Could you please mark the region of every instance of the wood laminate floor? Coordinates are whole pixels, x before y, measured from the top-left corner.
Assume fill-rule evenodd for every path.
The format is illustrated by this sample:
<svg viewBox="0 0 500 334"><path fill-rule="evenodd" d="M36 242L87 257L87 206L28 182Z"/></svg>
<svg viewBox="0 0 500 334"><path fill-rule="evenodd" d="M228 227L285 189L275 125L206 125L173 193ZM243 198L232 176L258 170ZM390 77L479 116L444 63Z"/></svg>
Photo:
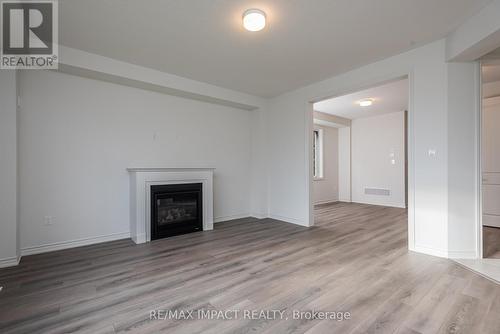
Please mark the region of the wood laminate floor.
<svg viewBox="0 0 500 334"><path fill-rule="evenodd" d="M407 212L402 209L341 203L316 207L316 226L309 229L277 221L246 219L217 224L214 231L196 233L139 245L126 240L25 257L19 266L0 270L0 284L5 287L0 293L0 333L190 333L483 333L500 333L500 286L477 275L448 260L407 252ZM283 310L290 319L186 320L150 320L150 311L155 309L216 310ZM348 320L292 320L293 310L348 311L352 317Z"/></svg>

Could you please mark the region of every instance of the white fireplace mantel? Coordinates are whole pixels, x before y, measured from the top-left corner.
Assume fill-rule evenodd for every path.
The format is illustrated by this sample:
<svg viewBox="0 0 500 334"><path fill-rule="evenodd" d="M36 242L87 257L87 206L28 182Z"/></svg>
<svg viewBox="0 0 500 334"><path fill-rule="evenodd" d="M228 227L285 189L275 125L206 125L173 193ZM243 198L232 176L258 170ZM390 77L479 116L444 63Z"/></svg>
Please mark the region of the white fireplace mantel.
<svg viewBox="0 0 500 334"><path fill-rule="evenodd" d="M203 211L203 230L213 230L213 178L214 168L126 168L130 175L130 225L131 237L134 242L138 244L151 241L151 210L150 206L151 194L151 186L156 185L161 185L191 183L202 183Z"/></svg>

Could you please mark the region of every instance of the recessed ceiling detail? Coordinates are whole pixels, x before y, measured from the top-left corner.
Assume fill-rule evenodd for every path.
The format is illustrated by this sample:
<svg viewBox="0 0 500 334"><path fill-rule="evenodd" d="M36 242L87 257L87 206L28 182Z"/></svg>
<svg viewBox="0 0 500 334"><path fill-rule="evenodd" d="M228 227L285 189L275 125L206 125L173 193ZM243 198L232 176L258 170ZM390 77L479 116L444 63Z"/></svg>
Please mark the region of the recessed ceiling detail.
<svg viewBox="0 0 500 334"><path fill-rule="evenodd" d="M318 102L314 104L314 110L350 119L369 117L390 113L403 111L408 109L409 91L408 79L402 79L371 88L345 95ZM368 107L360 107L362 101L371 100L372 104ZM366 96L370 96L373 98L367 99Z"/></svg>

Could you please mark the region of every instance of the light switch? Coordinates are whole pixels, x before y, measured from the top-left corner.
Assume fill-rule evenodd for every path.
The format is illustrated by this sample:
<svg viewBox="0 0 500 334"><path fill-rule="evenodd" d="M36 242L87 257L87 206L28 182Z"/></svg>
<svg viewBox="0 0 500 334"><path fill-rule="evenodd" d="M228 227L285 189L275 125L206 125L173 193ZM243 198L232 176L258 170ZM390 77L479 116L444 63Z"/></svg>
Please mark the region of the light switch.
<svg viewBox="0 0 500 334"><path fill-rule="evenodd" d="M429 149L428 152L428 156L431 157L436 157L437 152L436 149Z"/></svg>

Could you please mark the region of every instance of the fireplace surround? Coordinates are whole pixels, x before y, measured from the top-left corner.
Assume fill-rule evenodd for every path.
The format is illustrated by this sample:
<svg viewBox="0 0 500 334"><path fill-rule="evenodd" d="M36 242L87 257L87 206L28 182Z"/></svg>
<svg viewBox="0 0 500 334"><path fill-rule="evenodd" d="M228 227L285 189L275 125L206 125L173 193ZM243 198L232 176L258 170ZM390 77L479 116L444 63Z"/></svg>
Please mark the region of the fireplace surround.
<svg viewBox="0 0 500 334"><path fill-rule="evenodd" d="M214 168L128 168L130 179L130 225L131 237L134 242L139 244L154 240L151 221L152 215L152 196L154 196L156 186L201 184L201 229L205 231L213 229L213 180ZM182 216L182 212L177 212L175 215ZM168 221L173 220L170 217ZM170 215L174 215L172 211ZM185 214L183 218L187 218Z"/></svg>

